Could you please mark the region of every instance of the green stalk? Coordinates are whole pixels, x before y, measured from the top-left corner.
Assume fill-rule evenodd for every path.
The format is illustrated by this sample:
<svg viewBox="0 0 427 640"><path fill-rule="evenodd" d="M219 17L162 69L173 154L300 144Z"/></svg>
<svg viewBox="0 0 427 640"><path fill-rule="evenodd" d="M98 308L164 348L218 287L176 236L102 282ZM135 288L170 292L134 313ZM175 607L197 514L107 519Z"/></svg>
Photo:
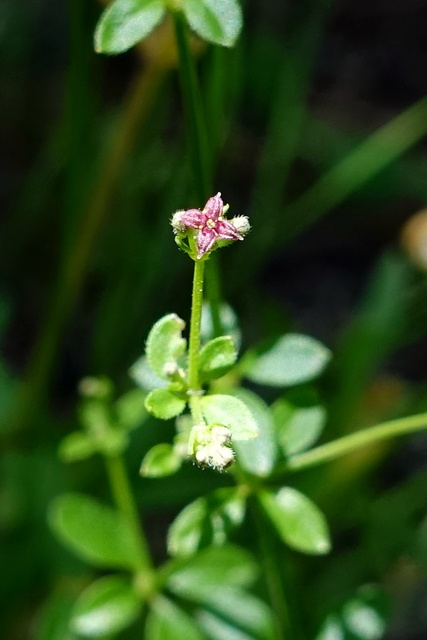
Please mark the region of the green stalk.
<svg viewBox="0 0 427 640"><path fill-rule="evenodd" d="M274 547L275 541L271 540L267 524L264 519L262 511L257 504L250 500L249 504L251 508L255 525L264 573L266 583L272 608L275 614L275 622L277 638L281 640L296 640L292 629L286 596L277 555Z"/></svg>
<svg viewBox="0 0 427 640"><path fill-rule="evenodd" d="M123 517L127 522L135 538L138 542L139 553L138 560L138 572L140 581L145 587L145 591L149 593L153 590L153 565L146 537L140 521L124 462L122 456L106 456L105 461L110 484L114 499L117 506Z"/></svg>
<svg viewBox="0 0 427 640"><path fill-rule="evenodd" d="M188 358L188 380L190 396L190 406L192 414L196 424L203 423L203 418L200 406L200 395L201 389L199 377L199 356L201 341L201 319L203 300L204 271L205 261L201 260L195 260L194 265L194 271L192 297L192 305L190 327L189 347Z"/></svg>
<svg viewBox="0 0 427 640"><path fill-rule="evenodd" d="M293 457L277 470L279 473L292 471L297 471L318 465L340 457L367 445L393 437L407 434L419 431L427 428L427 413L426 413L388 421L372 427L364 429L315 448L307 452Z"/></svg>
<svg viewBox="0 0 427 640"><path fill-rule="evenodd" d="M204 203L212 193L212 154L208 138L207 129L200 88L193 56L190 47L185 16L181 11L173 12L176 39L179 58L179 68L182 92L186 119L191 166L196 195L200 203ZM221 299L218 261L216 256L211 256L207 271L207 282L208 298L211 311L214 333L217 336L222 334L222 330L220 318L220 303Z"/></svg>

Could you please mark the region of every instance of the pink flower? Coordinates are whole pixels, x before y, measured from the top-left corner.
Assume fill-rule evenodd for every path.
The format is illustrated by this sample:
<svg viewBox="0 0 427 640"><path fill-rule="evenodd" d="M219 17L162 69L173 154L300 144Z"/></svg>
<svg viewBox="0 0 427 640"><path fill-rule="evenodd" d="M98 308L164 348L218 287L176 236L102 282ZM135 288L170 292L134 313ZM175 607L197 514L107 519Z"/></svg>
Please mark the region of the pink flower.
<svg viewBox="0 0 427 640"><path fill-rule="evenodd" d="M232 223L223 217L224 209L221 193L218 193L208 200L203 210L195 209L191 209L181 212L180 211L179 222L184 228L198 229L197 238L197 247L199 259L212 250L215 243L219 240L243 240L243 236Z"/></svg>

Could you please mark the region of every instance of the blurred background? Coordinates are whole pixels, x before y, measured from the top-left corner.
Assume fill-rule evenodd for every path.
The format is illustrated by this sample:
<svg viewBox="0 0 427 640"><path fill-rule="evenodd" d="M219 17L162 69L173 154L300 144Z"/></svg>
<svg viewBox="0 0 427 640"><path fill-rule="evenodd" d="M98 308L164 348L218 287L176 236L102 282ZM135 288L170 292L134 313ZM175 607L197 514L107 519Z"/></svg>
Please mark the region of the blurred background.
<svg viewBox="0 0 427 640"><path fill-rule="evenodd" d="M161 314L174 311L188 320L192 265L176 248L168 221L174 210L200 206L192 180L171 25L163 23L145 42L123 56L107 57L94 54L92 33L103 6L94 0L70 0L68 4L45 0L3 1L0 7L1 250L0 255L0 324L2 343L0 370L0 535L0 593L4 639L71 640L61 626L54 636L43 615L69 606L89 572L57 545L46 525L46 511L52 498L66 487L109 496L100 461L63 466L55 455L59 440L77 425L78 381L87 374L111 376L118 393L130 387L128 369L141 354L149 327ZM248 0L242 4L246 23L236 48L229 50L194 43L207 119L216 193L220 189L232 215L250 215L253 229L246 241L221 253L223 295L237 313L244 337L243 347L289 329L316 336L336 354L319 388L329 416L325 439L394 417L427 410L427 227L427 36L427 3L422 0ZM422 434L399 443L384 444L301 477L300 484L323 506L335 532L332 556L319 560L292 558L293 600L308 640L314 639L324 617L366 585L388 606L387 640L424 640L427 636L427 438ZM164 535L172 514L205 490L225 482L224 477L187 468L172 480L140 480L137 470L145 450L172 432L168 426L151 423L136 435L129 459L141 505L148 512L153 549L158 560L164 558Z"/></svg>

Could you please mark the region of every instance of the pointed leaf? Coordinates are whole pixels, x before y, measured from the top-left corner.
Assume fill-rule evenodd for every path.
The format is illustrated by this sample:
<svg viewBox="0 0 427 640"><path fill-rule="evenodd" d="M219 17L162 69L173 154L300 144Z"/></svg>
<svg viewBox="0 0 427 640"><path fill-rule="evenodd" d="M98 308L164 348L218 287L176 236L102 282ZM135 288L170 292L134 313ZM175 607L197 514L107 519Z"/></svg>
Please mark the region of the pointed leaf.
<svg viewBox="0 0 427 640"><path fill-rule="evenodd" d="M177 416L183 412L187 402L173 392L168 389L155 389L149 393L145 400L145 407L151 414L160 419L167 420Z"/></svg>
<svg viewBox="0 0 427 640"><path fill-rule="evenodd" d="M260 502L283 541L293 548L302 552L310 554L324 554L330 551L331 547L327 523L323 514L311 500L293 488L285 487L276 494L264 491L259 494Z"/></svg>
<svg viewBox="0 0 427 640"><path fill-rule="evenodd" d="M272 414L269 408L259 396L252 392L246 389L240 389L232 393L246 404L255 419L258 429L258 435L256 439L245 441L238 441L233 444L237 455L237 459L240 465L248 472L262 477L267 477L273 469L278 453L278 448L276 440L274 424Z"/></svg>
<svg viewBox="0 0 427 640"><path fill-rule="evenodd" d="M229 532L243 521L245 510L245 502L235 489L224 488L217 490L206 496L199 498L185 507L179 514L169 529L167 542L169 554L184 557L193 555L197 550L210 545L221 545L225 543Z"/></svg>
<svg viewBox="0 0 427 640"><path fill-rule="evenodd" d="M126 51L143 39L155 28L162 18L165 12L164 2L160 0L114 0L103 13L95 31L95 49L98 53L115 54Z"/></svg>
<svg viewBox="0 0 427 640"><path fill-rule="evenodd" d="M253 353L248 353L242 366L246 377L254 382L271 386L280 387L290 386L309 381L321 373L330 360L330 351L318 341L308 336L297 334L288 334L278 339L269 349L259 354Z"/></svg>
<svg viewBox="0 0 427 640"><path fill-rule="evenodd" d="M116 576L109 576L100 579L91 584L80 596L76 603L72 618L72 629L84 637L96 638L117 633L131 624L139 615L141 608L141 600L136 594L129 580Z"/></svg>
<svg viewBox="0 0 427 640"><path fill-rule="evenodd" d="M242 27L242 13L237 0L185 0L183 8L187 19L191 28L203 39L216 44L229 47L233 46L238 37Z"/></svg>
<svg viewBox="0 0 427 640"><path fill-rule="evenodd" d="M143 459L140 471L140 475L147 477L161 477L170 475L176 472L181 467L182 459L175 451L171 444L165 443L160 443L149 450Z"/></svg>
<svg viewBox="0 0 427 640"><path fill-rule="evenodd" d="M120 514L113 509L103 505L83 494L69 493L58 497L52 503L49 513L49 521L52 529L62 542L84 560L96 566L107 567L117 567L135 570L138 566L139 551L132 531Z"/></svg>
<svg viewBox="0 0 427 640"><path fill-rule="evenodd" d="M258 434L258 428L254 418L247 406L239 399L229 395L218 394L214 395L208 395L201 398L201 407L203 415L209 424L218 423L227 426L232 430L232 440L245 440L255 438Z"/></svg>
<svg viewBox="0 0 427 640"><path fill-rule="evenodd" d="M222 336L209 341L201 350L199 356L199 362L200 376L203 381L207 381L219 378L226 374L231 368L237 360L237 351L233 339L229 336Z"/></svg>
<svg viewBox="0 0 427 640"><path fill-rule="evenodd" d="M186 342L182 337L182 332L186 324L175 314L168 314L155 323L150 332L147 340L146 349L146 353L149 365L156 374L162 378L169 380L178 366L178 358L183 355L186 346Z"/></svg>
<svg viewBox="0 0 427 640"><path fill-rule="evenodd" d="M248 587L253 584L259 572L258 566L254 558L245 550L239 547L228 544L222 547L209 547L189 559L187 563L172 574L167 581L168 588L178 596L193 600L195 592L201 589L211 590L221 588L224 584L242 587Z"/></svg>
<svg viewBox="0 0 427 640"><path fill-rule="evenodd" d="M205 640L205 638L192 618L176 604L169 600L159 595L152 603L147 619L144 640Z"/></svg>

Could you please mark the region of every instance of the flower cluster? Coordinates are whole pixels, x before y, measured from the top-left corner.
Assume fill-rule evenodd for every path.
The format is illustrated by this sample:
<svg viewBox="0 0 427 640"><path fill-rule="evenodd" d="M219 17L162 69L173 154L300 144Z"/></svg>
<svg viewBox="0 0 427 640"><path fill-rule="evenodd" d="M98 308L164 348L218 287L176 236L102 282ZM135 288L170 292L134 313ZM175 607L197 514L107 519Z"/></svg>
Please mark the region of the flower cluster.
<svg viewBox="0 0 427 640"><path fill-rule="evenodd" d="M250 229L248 218L245 216L239 216L230 221L225 218L225 214L228 209L228 205L224 207L220 192L216 194L208 200L203 210L195 209L191 209L183 211L178 211L173 215L171 223L177 238L178 242L183 249L189 251L182 243L182 238L193 232L193 236L196 240L197 254L197 259L201 259L215 248L215 245L220 241L228 241L243 240L245 235Z"/></svg>
<svg viewBox="0 0 427 640"><path fill-rule="evenodd" d="M234 453L231 447L231 430L226 426L219 424L208 426L204 423L193 427L191 431L189 443L189 455L201 466L207 466L222 471L229 467L234 462Z"/></svg>

